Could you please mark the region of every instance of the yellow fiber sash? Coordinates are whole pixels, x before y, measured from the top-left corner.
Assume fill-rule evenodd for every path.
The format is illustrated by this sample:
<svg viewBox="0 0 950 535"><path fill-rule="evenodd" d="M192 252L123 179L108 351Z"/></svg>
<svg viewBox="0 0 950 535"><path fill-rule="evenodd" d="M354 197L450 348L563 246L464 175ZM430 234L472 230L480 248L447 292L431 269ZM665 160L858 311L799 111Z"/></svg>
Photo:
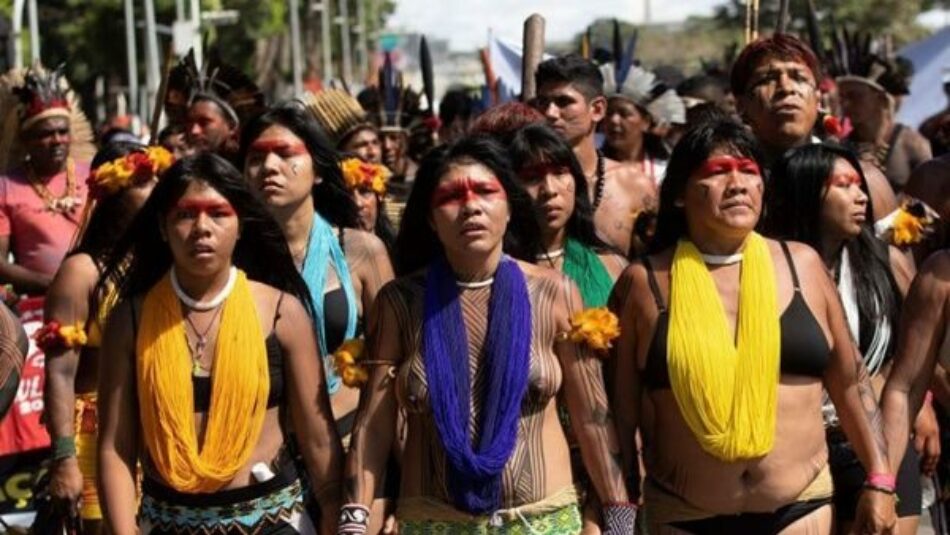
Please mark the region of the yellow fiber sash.
<svg viewBox="0 0 950 535"><path fill-rule="evenodd" d="M780 327L776 299L775 271L767 243L759 234L752 233L746 241L741 269L737 338L735 346L719 293L700 252L690 241L680 241L676 248L671 274L670 309L670 327L668 335L668 365L672 390L684 419L704 450L719 459L728 462L765 456L773 446L776 421L777 390L780 372Z"/></svg>
<svg viewBox="0 0 950 535"><path fill-rule="evenodd" d="M141 423L145 442L153 464L166 483L180 492L202 493L216 491L230 481L239 469L246 464L258 440L265 416L270 385L266 349L257 311L245 273L239 272L233 291L224 303L216 344L212 377L211 402L202 446L199 450L194 413L192 382L192 362L179 301L172 288L168 274L146 295L137 346L137 378Z"/></svg>

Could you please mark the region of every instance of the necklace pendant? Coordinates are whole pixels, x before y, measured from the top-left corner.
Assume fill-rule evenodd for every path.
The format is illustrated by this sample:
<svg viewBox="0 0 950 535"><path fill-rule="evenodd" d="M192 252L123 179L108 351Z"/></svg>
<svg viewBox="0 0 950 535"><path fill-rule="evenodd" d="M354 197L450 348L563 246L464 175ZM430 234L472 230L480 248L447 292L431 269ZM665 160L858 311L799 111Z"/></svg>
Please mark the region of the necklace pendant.
<svg viewBox="0 0 950 535"><path fill-rule="evenodd" d="M202 371L202 368L198 359L193 359L192 375L195 376L200 376Z"/></svg>

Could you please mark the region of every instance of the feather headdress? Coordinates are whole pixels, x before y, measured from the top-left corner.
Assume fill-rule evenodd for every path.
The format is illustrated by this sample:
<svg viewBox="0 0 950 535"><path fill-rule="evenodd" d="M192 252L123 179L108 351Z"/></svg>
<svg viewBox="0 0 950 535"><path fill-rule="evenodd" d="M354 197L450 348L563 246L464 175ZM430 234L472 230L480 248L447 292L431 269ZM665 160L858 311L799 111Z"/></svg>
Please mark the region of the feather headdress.
<svg viewBox="0 0 950 535"><path fill-rule="evenodd" d="M369 120L367 114L358 101L347 92L339 89L327 89L316 93L306 93L299 99L303 106L316 120L338 148L346 138L357 131L367 127L375 128Z"/></svg>
<svg viewBox="0 0 950 535"><path fill-rule="evenodd" d="M384 56L384 62L378 73L378 84L375 90L363 91L358 98L361 104L381 132L405 131L411 129L421 122L422 114L420 107L421 101L421 95L404 84L402 74L394 67L390 53L386 52Z"/></svg>
<svg viewBox="0 0 950 535"><path fill-rule="evenodd" d="M630 100L641 109L649 113L655 122L669 124L686 124L686 109L685 104L672 88L667 87L654 73L641 67L635 60L635 54L638 35L636 30L628 41L626 47L622 47L619 24L615 19L613 38L613 62L608 62L601 66L605 93L608 97L622 97Z"/></svg>
<svg viewBox="0 0 950 535"><path fill-rule="evenodd" d="M239 125L265 109L265 100L263 94L251 78L236 68L223 62L213 48L209 53L207 60L200 70L197 65L192 49L171 72L168 81L168 89L165 100L165 110L171 123L179 123L183 121L188 109L195 101L204 99L213 101L221 107L231 120Z"/></svg>
<svg viewBox="0 0 950 535"><path fill-rule="evenodd" d="M92 127L83 112L77 98L63 75L63 65L50 72L38 63L28 69L13 69L0 78L0 172L7 172L21 163L24 155L21 133L44 119L52 117L63 117L69 119L71 140L70 155L78 160L90 160L95 152Z"/></svg>
<svg viewBox="0 0 950 535"><path fill-rule="evenodd" d="M867 32L849 32L845 29L839 29L832 20L832 47L830 53L826 54L830 72L837 82L851 81L863 83L892 96L901 96L909 94L910 70L902 59L894 56L887 51L883 40L875 39Z"/></svg>

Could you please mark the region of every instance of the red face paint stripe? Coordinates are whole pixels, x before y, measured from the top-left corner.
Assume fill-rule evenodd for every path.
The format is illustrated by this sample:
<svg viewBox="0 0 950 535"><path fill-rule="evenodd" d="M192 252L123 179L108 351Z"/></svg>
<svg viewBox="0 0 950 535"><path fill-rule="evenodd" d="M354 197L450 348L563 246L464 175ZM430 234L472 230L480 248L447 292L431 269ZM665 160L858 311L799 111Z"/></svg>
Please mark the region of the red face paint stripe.
<svg viewBox="0 0 950 535"><path fill-rule="evenodd" d="M218 215L219 216L232 216L237 214L229 202L193 200L181 200L175 205L175 209L180 212L187 212L196 216L201 213Z"/></svg>
<svg viewBox="0 0 950 535"><path fill-rule="evenodd" d="M753 159L741 157L738 158L730 156L721 156L708 159L696 170L700 177L706 177L737 171L744 173L761 175L760 167Z"/></svg>
<svg viewBox="0 0 950 535"><path fill-rule="evenodd" d="M307 147L303 143L295 142L290 142L278 140L258 140L251 144L250 151L253 152L263 154L275 153L284 156L296 156L303 155L308 153Z"/></svg>
<svg viewBox="0 0 950 535"><path fill-rule="evenodd" d="M856 173L851 172L847 173L832 174L826 182L826 185L847 187L853 185L861 186L862 182L860 176Z"/></svg>
<svg viewBox="0 0 950 535"><path fill-rule="evenodd" d="M496 178L489 180L475 180L469 177L462 178L440 184L435 191L432 198L432 207L439 207L452 204L465 204L478 198L491 199L507 199L504 188Z"/></svg>

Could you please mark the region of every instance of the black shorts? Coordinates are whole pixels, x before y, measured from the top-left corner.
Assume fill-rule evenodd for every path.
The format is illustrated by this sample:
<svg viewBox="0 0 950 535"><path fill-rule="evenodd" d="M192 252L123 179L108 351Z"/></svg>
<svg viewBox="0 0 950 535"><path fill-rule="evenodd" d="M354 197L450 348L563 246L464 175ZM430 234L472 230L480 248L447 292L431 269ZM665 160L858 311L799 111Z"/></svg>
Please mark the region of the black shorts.
<svg viewBox="0 0 950 535"><path fill-rule="evenodd" d="M848 522L854 520L857 504L867 476L865 471L853 450L839 429L828 430L829 463L835 488L833 500L838 521ZM922 489L920 479L920 459L912 443L908 445L897 474L897 495L899 499L897 506L898 517L920 516L922 507Z"/></svg>
<svg viewBox="0 0 950 535"><path fill-rule="evenodd" d="M732 515L722 515L698 520L671 522L669 525L685 532L696 535L756 534L757 535L776 535L798 520L831 503L830 499L817 499L807 501L795 502L782 507L773 512L761 513L744 513Z"/></svg>

